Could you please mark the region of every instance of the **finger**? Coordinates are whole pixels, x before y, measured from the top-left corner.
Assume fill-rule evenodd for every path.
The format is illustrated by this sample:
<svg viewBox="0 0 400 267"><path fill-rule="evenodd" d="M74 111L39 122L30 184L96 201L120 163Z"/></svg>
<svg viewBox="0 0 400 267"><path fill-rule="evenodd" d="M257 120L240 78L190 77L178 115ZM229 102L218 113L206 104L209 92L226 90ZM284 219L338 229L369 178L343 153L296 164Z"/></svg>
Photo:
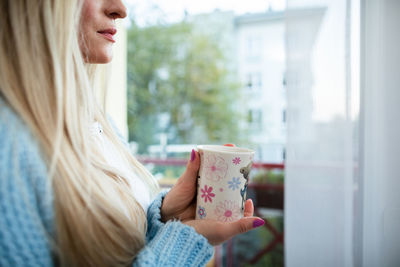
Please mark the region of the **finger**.
<svg viewBox="0 0 400 267"><path fill-rule="evenodd" d="M226 231L227 239L229 239L239 234L241 234L249 231L253 229L261 226L265 224L264 220L258 217L244 217L239 220L228 224L226 227Z"/></svg>
<svg viewBox="0 0 400 267"><path fill-rule="evenodd" d="M237 221L229 223L225 223L212 220L194 220L183 222L193 227L194 227L197 232L207 238L210 244L214 245L218 245L235 236L244 233L261 226L265 223L261 218L257 217L244 217Z"/></svg>
<svg viewBox="0 0 400 267"><path fill-rule="evenodd" d="M191 155L189 160L186 166L186 170L185 171L182 175L179 180L182 182L185 181L189 181L190 184L197 184L195 183L196 181L198 172L200 165L200 160L199 153L193 149L192 150Z"/></svg>
<svg viewBox="0 0 400 267"><path fill-rule="evenodd" d="M254 206L252 200L253 199L249 199L247 200L246 200L245 204L244 213L244 217L249 217L253 216L254 212Z"/></svg>

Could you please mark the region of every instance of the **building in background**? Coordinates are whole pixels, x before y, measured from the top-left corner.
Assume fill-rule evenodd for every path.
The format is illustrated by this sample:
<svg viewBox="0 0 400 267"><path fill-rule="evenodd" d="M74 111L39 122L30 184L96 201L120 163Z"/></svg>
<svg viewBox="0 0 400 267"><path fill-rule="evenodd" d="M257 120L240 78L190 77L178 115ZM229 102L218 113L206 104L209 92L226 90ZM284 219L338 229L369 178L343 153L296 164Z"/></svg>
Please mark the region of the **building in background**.
<svg viewBox="0 0 400 267"><path fill-rule="evenodd" d="M227 54L232 75L236 75L241 83L241 99L237 102L244 119L239 122L244 132L248 133L247 139L249 143L248 145L256 150L255 160L267 162L283 162L285 155L286 129L286 113L285 68L285 42L284 38L285 30L284 11L268 11L263 13L247 14L236 17L233 12L216 10L208 14L202 14L194 16L188 19L195 24L197 30L204 31L216 38Z"/></svg>
<svg viewBox="0 0 400 267"><path fill-rule="evenodd" d="M284 12L269 11L264 13L250 14L239 16L235 18L235 42L236 46L235 53L238 74L242 83L242 90L246 105L244 111L248 120L243 125L250 130L249 139L256 149L256 154L259 160L266 162L283 162L285 156L286 128L286 94L284 82L285 64L285 42L284 37L285 31Z"/></svg>
<svg viewBox="0 0 400 267"><path fill-rule="evenodd" d="M248 132L249 145L256 150L256 160L266 162L283 162L285 155L286 131L286 86L285 67L286 63L285 50L285 11L269 11L262 13L256 13L237 16L232 12L215 10L211 13L192 16L185 18L193 23L198 31L203 31L210 35L218 41L229 59L228 68L232 74L238 77L241 82L241 95L242 99L238 101L240 110L244 119L240 122L241 128ZM113 119L123 135L127 136L126 75L126 30L122 24L118 24L118 39L114 48L114 60L103 69L111 75L101 75L102 79L100 88L107 88L107 91L99 90L99 97L107 112ZM309 84L305 85L310 91L312 84L310 65L310 59L303 59L300 65L309 66L305 69L299 67L298 71L309 72ZM310 17L307 12L298 12L296 16ZM309 109L312 109L311 99L309 99ZM307 97L306 93L298 97ZM311 33L311 40L315 33Z"/></svg>

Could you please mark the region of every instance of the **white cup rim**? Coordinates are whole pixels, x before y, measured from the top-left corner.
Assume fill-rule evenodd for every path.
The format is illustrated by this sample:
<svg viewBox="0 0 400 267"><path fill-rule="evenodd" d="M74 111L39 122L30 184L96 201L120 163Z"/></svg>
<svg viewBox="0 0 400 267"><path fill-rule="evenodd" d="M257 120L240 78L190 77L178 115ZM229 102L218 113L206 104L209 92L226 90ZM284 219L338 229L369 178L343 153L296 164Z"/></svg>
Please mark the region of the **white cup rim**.
<svg viewBox="0 0 400 267"><path fill-rule="evenodd" d="M219 145L197 145L197 149L199 150L217 153L234 154L238 153L243 154L254 154L254 150L248 149L247 148L235 147Z"/></svg>

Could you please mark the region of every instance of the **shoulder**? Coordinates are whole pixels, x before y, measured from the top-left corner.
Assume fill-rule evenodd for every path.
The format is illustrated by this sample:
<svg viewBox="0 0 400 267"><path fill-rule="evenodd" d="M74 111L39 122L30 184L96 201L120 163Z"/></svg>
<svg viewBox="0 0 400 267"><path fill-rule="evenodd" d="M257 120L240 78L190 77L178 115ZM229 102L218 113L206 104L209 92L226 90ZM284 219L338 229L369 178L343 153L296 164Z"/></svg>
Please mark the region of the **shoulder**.
<svg viewBox="0 0 400 267"><path fill-rule="evenodd" d="M0 167L0 177L6 177L11 178L10 176L24 177L24 176L32 178L30 182L34 182L33 178L37 178L42 175L47 173L46 165L39 145L36 139L32 134L29 128L8 104L0 97Z"/></svg>
<svg viewBox="0 0 400 267"><path fill-rule="evenodd" d="M13 266L22 265L28 262L32 265L43 266L52 266L50 243L48 237L53 235L53 221L52 192L47 176L47 168L38 143L27 126L6 102L0 96L0 213L0 266Z"/></svg>
<svg viewBox="0 0 400 267"><path fill-rule="evenodd" d="M18 143L24 142L22 143L25 145L31 144L32 148L36 142L31 142L34 141L29 129L22 120L3 98L0 95L0 137L1 147L7 147L14 146Z"/></svg>
<svg viewBox="0 0 400 267"><path fill-rule="evenodd" d="M0 196L0 204L4 210L16 212L28 208L38 216L49 231L52 218L52 194L49 182L47 176L47 167L40 147L36 139L32 134L29 128L9 105L0 97Z"/></svg>

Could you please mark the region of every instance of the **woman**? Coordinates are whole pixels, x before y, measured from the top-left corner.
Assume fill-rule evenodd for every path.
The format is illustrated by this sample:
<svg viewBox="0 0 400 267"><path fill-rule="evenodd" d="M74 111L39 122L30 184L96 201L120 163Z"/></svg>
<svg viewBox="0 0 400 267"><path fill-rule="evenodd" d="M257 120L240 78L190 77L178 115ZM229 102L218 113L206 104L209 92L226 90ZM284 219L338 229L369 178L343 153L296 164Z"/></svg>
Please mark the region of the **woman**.
<svg viewBox="0 0 400 267"><path fill-rule="evenodd" d="M131 156L96 102L92 84L94 63L108 63L112 58L112 47L115 31L114 20L126 17L126 10L120 0L1 0L0 6L3 13L0 17L0 216L0 266L118 266L135 265L139 266L204 265L211 258L213 251L212 245L217 245L234 236L264 224L260 218L253 217L253 205L250 199L246 202L245 218L233 223L225 223L203 220L194 220L194 200L199 159L198 153L193 150L185 172L171 190L157 194L158 188L152 176Z"/></svg>

